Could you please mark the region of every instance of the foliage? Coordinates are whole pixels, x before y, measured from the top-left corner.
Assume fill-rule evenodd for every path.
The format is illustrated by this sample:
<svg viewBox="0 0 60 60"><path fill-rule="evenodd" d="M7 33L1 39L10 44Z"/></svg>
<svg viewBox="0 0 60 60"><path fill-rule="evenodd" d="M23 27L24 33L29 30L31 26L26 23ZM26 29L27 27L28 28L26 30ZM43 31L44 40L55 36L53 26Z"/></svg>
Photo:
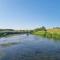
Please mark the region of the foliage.
<svg viewBox="0 0 60 60"><path fill-rule="evenodd" d="M46 31L46 28L43 26L39 28L37 28L33 31L43 31L41 30Z"/></svg>

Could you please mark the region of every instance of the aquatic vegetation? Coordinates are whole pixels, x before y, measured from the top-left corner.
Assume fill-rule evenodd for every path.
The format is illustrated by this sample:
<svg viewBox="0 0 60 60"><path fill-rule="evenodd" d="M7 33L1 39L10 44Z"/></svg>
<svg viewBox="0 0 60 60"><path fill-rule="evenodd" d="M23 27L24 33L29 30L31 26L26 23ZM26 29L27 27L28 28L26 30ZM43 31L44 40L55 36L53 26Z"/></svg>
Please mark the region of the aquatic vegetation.
<svg viewBox="0 0 60 60"><path fill-rule="evenodd" d="M3 37L7 35L6 33L0 33L0 37Z"/></svg>

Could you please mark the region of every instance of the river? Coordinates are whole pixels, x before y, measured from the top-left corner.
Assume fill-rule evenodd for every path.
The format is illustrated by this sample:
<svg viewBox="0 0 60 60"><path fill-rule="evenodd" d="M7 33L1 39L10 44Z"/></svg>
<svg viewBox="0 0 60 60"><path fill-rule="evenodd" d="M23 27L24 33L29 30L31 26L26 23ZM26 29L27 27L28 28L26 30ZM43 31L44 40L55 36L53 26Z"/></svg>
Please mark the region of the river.
<svg viewBox="0 0 60 60"><path fill-rule="evenodd" d="M46 38L44 38L37 36L33 35L29 35L23 34L25 35L15 35L11 37L10 35L10 37L6 37L0 38L0 60L60 60L60 41L59 40L55 40ZM9 45L8 44L7 43L13 43ZM3 46L5 45L2 44L6 44L8 45ZM16 44L13 44L14 43Z"/></svg>

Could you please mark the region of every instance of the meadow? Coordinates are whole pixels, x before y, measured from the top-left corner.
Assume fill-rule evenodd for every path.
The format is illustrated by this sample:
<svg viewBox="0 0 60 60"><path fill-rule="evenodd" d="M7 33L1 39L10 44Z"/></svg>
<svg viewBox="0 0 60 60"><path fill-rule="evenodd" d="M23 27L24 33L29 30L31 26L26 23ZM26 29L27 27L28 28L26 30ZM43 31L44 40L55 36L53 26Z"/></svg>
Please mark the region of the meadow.
<svg viewBox="0 0 60 60"><path fill-rule="evenodd" d="M33 34L40 36L49 38L56 39L60 40L60 29L47 29L47 31L34 31Z"/></svg>

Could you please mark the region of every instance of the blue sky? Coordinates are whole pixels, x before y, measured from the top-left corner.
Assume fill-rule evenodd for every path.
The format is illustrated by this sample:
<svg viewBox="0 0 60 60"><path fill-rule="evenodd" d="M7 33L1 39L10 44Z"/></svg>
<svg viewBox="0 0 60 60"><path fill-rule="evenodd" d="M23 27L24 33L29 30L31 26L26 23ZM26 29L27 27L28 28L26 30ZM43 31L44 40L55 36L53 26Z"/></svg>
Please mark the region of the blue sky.
<svg viewBox="0 0 60 60"><path fill-rule="evenodd" d="M60 27L60 0L0 0L0 28L6 28L21 29L32 29L40 26L44 26L48 28L49 27L53 27L57 26Z"/></svg>

